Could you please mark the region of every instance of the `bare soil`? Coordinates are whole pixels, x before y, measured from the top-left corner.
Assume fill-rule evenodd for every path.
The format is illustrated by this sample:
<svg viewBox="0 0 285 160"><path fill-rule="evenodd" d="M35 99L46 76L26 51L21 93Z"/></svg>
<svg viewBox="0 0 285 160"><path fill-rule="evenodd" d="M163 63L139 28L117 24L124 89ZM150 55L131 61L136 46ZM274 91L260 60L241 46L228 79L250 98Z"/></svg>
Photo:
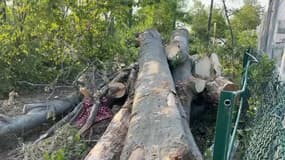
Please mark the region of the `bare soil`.
<svg viewBox="0 0 285 160"><path fill-rule="evenodd" d="M18 160L19 158L17 153L19 148L23 143L32 142L38 138L44 131L48 129L51 124L45 124L33 130L27 135L22 136L20 137L13 135L9 135L9 137L0 140L0 159L3 160ZM0 114L3 114L7 116L13 116L22 114L22 112L24 104L35 103L40 102L47 101L47 97L50 97L50 93L45 92L42 90L34 90L32 91L26 91L20 92L18 97L16 97L13 105L7 105L7 99L4 99L0 100ZM64 89L66 90L61 90L57 91L53 94L52 99L57 98L61 98L67 95L73 91L70 89Z"/></svg>

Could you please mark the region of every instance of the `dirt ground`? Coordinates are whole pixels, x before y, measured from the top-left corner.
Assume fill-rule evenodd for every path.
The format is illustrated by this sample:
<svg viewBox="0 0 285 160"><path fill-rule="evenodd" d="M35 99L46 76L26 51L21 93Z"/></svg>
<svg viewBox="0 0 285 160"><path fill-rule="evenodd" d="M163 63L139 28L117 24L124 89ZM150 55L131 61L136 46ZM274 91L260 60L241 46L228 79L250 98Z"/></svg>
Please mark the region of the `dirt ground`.
<svg viewBox="0 0 285 160"><path fill-rule="evenodd" d="M22 137L18 137L14 135L9 135L9 137L0 140L0 159L3 160L16 160L20 159L16 156L19 148L22 144L23 143L32 142L40 136L50 125L51 124L45 124L41 126L40 127L33 130L27 135ZM7 99L1 100L0 101L0 114L3 114L7 116L13 116L22 114L22 112L24 104L34 103L46 101L50 94L50 93L45 92L42 90L34 90L32 91L26 91L18 93L19 95L15 99L15 104L13 105L8 106L7 103ZM64 90L57 91L53 94L52 98L60 98L65 96L72 92L72 90L70 89L66 89Z"/></svg>
<svg viewBox="0 0 285 160"><path fill-rule="evenodd" d="M200 149L203 152L209 147L213 144L216 113L217 112L216 107L209 106L203 114L191 122L191 130ZM19 154L22 144L32 142L38 138L42 134L52 125L50 124L45 124L31 131L28 135L20 137L9 135L6 140L0 139L0 160L18 160L23 159ZM8 116L13 116L21 114L23 109L24 104L40 102L46 101L50 93L46 93L40 89L36 91L25 92L19 93L19 97L16 97L15 105L7 106L5 104L7 100L0 100L0 114L4 114ZM94 146L104 132L108 125L111 120L105 120L94 125L86 137L87 140L93 140L87 143L90 149ZM56 92L53 96L53 98L61 98L67 95L73 91L71 90L61 90ZM118 111L120 107L115 105L112 110Z"/></svg>

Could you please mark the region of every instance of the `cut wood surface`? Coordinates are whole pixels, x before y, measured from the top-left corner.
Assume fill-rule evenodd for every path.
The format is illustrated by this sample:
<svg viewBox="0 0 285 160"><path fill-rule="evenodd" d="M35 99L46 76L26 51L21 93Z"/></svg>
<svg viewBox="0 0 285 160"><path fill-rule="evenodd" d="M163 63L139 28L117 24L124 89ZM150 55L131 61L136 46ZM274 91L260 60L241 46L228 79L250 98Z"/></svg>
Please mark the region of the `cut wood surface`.
<svg viewBox="0 0 285 160"><path fill-rule="evenodd" d="M190 88L195 95L203 92L206 86L206 82L208 81L194 77L191 77L189 81Z"/></svg>
<svg viewBox="0 0 285 160"><path fill-rule="evenodd" d="M227 79L228 78L223 77L219 76L221 77L218 77L212 81L207 82L206 87L206 91L203 93L205 98L204 99L206 100L210 103L214 105L217 105L219 102L221 92L223 89L228 90L236 90L238 89L237 85L236 85L232 82Z"/></svg>
<svg viewBox="0 0 285 160"><path fill-rule="evenodd" d="M214 78L221 76L222 76L222 67L219 60L218 55L216 53L212 53L210 56L210 60L212 65L212 69L211 73L213 74L212 77L216 77Z"/></svg>
<svg viewBox="0 0 285 160"><path fill-rule="evenodd" d="M188 126L188 128L184 125L186 121L181 113L183 112L182 107L179 107L179 100L176 94L173 80L168 66L166 57L160 36L160 34L155 30L147 30L139 35L141 49L140 53L139 70L138 78L136 84L135 93L131 117L130 124L125 143L120 159L124 160L155 159L180 159L185 160L198 159L202 159L201 153L199 151L196 146L190 146L189 141L192 137Z"/></svg>
<svg viewBox="0 0 285 160"><path fill-rule="evenodd" d="M6 135L10 133L15 134L20 133L24 133L29 130L34 128L46 122L51 118L55 116L57 116L71 110L80 102L81 96L76 92L68 96L64 99L58 100L52 100L42 103L36 104L32 104L30 109L25 113L27 114L20 115L13 117L5 117L0 115L0 136L2 136Z"/></svg>
<svg viewBox="0 0 285 160"><path fill-rule="evenodd" d="M193 74L197 77L202 79L206 79L207 80L212 78L211 75L211 69L212 67L210 58L207 56L205 56L196 61L196 63L194 65L194 71L193 69L194 73Z"/></svg>

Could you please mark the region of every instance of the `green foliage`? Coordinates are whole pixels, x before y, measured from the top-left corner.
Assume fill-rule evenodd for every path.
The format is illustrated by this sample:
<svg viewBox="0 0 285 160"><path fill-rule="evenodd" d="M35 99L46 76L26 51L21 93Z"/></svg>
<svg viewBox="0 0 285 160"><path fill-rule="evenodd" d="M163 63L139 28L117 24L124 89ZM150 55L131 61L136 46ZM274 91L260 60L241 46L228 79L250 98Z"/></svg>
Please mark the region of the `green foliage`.
<svg viewBox="0 0 285 160"><path fill-rule="evenodd" d="M250 79L251 79L249 83L250 89L255 92L254 94L257 99L260 98L261 95L264 94L264 89L268 84L269 81L271 81L273 72L274 72L275 66L275 62L266 55L268 54L264 54L261 58L260 62L252 66L251 71L252 72L249 72Z"/></svg>
<svg viewBox="0 0 285 160"><path fill-rule="evenodd" d="M273 74L270 80L267 84L263 89L263 94L259 98L259 103L256 105L257 109L254 121L252 121L252 129L250 133L250 138L246 147L246 151L245 156L242 158L247 160L258 159L284 159L285 154L285 149L284 116L285 112L284 101L284 97L285 89L283 84L277 81L277 75Z"/></svg>
<svg viewBox="0 0 285 160"><path fill-rule="evenodd" d="M93 63L97 60L111 64L110 62L115 60L115 63L129 63L133 61L137 58L137 50L132 42L134 41L134 34L142 31L148 28L156 28L161 32L164 37L168 37L169 33L173 30L178 13L178 0L158 1L161 3L153 3L153 1L137 1L128 0L108 1L110 0L90 1L60 0L18 0L13 3L8 5L1 1L0 6L0 72L1 76L0 81L0 93L6 92L18 86L17 81L23 80L35 83L51 83L57 76L60 83L65 83L70 80L88 63Z"/></svg>
<svg viewBox="0 0 285 160"><path fill-rule="evenodd" d="M208 47L208 14L209 16L208 9L199 1L194 1L194 5L193 9L191 9L187 19L184 20L191 25L191 47L191 54L204 53L205 53L209 52ZM212 13L211 30L210 37L215 37L219 39L225 37L226 31L227 29L226 22L221 9L215 8L214 8ZM214 29L214 24L216 24L216 29Z"/></svg>
<svg viewBox="0 0 285 160"><path fill-rule="evenodd" d="M46 153L44 155L44 160L67 160L65 157L65 150L64 149L60 149L58 150L51 155L50 155Z"/></svg>
<svg viewBox="0 0 285 160"><path fill-rule="evenodd" d="M245 5L235 13L233 18L232 19L232 24L235 29L235 30L239 31L250 30L255 30L258 25L259 23L260 25L260 17L259 10L258 6L256 6L249 4L247 4Z"/></svg>

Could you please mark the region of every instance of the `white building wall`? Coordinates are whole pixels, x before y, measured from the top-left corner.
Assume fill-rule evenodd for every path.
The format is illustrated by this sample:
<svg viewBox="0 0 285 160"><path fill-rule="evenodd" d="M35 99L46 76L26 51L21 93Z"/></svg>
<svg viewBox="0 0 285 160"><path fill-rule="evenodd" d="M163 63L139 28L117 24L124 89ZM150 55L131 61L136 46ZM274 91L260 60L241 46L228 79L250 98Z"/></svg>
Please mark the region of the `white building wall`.
<svg viewBox="0 0 285 160"><path fill-rule="evenodd" d="M264 17L262 25L260 29L259 44L259 50L267 54L272 58L276 60L277 64L277 66L281 66L281 61L285 46L285 0L270 0L268 10Z"/></svg>

